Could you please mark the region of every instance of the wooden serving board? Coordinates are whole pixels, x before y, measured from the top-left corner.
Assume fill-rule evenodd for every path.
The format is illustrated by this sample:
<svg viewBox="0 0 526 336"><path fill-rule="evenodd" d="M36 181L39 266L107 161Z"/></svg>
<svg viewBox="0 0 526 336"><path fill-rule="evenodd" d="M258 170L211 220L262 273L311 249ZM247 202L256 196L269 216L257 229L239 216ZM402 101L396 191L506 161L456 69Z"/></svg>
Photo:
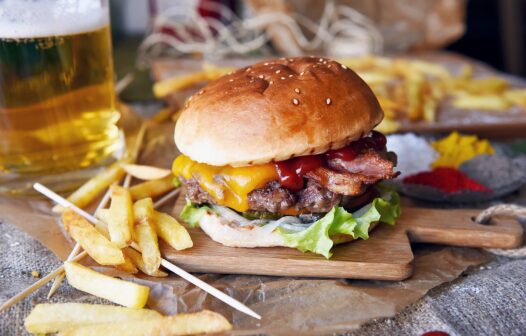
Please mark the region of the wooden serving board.
<svg viewBox="0 0 526 336"><path fill-rule="evenodd" d="M400 280L408 278L413 272L413 255L410 242L420 242L458 246L486 248L515 248L521 245L523 237L523 229L519 223L511 219L496 218L488 225L475 224L471 218L479 214L481 210L461 209L428 209L404 206L402 215L395 226L381 224L371 232L369 240L358 240L333 248L333 256L328 260L321 256L310 253L303 253L291 248L276 247L272 248L235 248L227 247L213 241L202 230L191 230L194 247L184 251L176 251L162 244L162 252L165 257L189 271L232 274L250 274L284 276L295 276L329 278L373 279L384 280Z"/></svg>

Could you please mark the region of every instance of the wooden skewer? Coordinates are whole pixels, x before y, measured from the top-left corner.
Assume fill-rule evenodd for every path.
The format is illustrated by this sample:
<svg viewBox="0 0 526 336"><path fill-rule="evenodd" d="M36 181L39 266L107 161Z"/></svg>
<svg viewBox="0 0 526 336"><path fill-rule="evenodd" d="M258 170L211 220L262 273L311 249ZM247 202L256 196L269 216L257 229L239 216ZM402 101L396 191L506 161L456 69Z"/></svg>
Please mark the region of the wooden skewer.
<svg viewBox="0 0 526 336"><path fill-rule="evenodd" d="M65 272L60 272L54 279L54 281L48 293L47 298L49 300L59 287L65 277ZM110 197L110 190L108 189L101 200L93 214L96 214L98 210L99 210L105 207L109 201ZM80 244L76 243L74 247L70 253L66 261L71 261L81 250ZM128 187L131 182L131 175L127 174L124 179L123 187Z"/></svg>
<svg viewBox="0 0 526 336"><path fill-rule="evenodd" d="M257 319L261 319L261 316L242 303L222 292L212 286L189 273L174 264L163 258L161 260L161 265L175 274L176 274L213 296L234 308L248 315ZM67 200L46 187L38 183L35 183L34 188L61 206L68 207L73 210L93 224L98 224L98 219L79 208ZM132 242L131 247L140 252L138 245L134 242Z"/></svg>
<svg viewBox="0 0 526 336"><path fill-rule="evenodd" d="M44 277L40 279L30 286L28 287L20 293L3 303L0 307L0 312L6 310L15 304L24 299L35 291L42 287L52 280L56 276L61 273L64 269L64 265L61 266L54 270ZM87 252L83 251L72 259L72 261L77 261L87 256Z"/></svg>

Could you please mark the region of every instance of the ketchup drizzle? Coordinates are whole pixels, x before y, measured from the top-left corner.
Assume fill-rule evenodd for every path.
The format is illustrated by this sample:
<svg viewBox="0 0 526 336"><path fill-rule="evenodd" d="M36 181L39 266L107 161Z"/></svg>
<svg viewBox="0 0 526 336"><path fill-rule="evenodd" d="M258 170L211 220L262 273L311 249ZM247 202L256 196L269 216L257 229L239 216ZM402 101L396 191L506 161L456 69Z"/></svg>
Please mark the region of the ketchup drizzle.
<svg viewBox="0 0 526 336"><path fill-rule="evenodd" d="M346 161L351 161L364 151L370 149L380 151L386 149L386 139L384 135L376 131L372 131L371 136L362 138L349 144L348 146L335 150L331 150L324 154L304 156L274 163L281 185L293 191L299 190L303 188L304 184L303 176L309 172L325 165L327 159L340 159Z"/></svg>

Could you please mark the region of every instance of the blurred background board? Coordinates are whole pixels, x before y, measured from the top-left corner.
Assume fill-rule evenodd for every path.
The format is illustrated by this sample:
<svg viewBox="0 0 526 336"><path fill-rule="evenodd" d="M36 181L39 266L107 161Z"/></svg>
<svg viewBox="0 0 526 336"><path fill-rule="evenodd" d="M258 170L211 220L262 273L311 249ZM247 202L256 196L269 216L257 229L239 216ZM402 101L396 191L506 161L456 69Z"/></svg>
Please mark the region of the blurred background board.
<svg viewBox="0 0 526 336"><path fill-rule="evenodd" d="M486 137L501 138L523 136L526 132L526 106L513 105L501 110L497 109L490 110L482 109L458 109L452 103L452 97L444 97L437 102L435 121L417 120L410 120L405 116L404 106L395 118L399 123L396 132L443 133L455 130L467 133L472 133ZM473 71L473 79L488 78L488 77L505 80L510 89L526 89L526 82L520 78L498 72L484 64L456 54L441 52L428 52L426 53L415 53L408 55L396 56L397 59L421 60L442 66L456 76L467 66ZM151 71L154 81L160 81L171 78L200 71L205 61L194 59L171 59L156 59L151 66ZM207 83L203 82L195 86L169 95L166 99L174 110L180 109L186 99ZM241 67L263 60L259 58L234 58L207 62L218 66ZM500 95L499 90L490 95ZM435 85L431 81L430 86Z"/></svg>

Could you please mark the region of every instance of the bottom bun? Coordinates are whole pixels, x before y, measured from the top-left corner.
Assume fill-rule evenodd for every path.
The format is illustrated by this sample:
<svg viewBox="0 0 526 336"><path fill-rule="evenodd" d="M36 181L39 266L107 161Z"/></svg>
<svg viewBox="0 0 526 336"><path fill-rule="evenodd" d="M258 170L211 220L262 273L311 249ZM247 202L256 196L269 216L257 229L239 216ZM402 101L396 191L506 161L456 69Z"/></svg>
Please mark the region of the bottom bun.
<svg viewBox="0 0 526 336"><path fill-rule="evenodd" d="M240 226L230 222L211 211L208 211L201 219L199 224L202 230L215 241L229 247L243 247L248 248L286 246L283 237L275 230L270 232L263 227L252 225ZM352 241L352 236L346 235L336 235L331 237L335 244L340 244ZM378 224L375 222L370 225L369 232Z"/></svg>

